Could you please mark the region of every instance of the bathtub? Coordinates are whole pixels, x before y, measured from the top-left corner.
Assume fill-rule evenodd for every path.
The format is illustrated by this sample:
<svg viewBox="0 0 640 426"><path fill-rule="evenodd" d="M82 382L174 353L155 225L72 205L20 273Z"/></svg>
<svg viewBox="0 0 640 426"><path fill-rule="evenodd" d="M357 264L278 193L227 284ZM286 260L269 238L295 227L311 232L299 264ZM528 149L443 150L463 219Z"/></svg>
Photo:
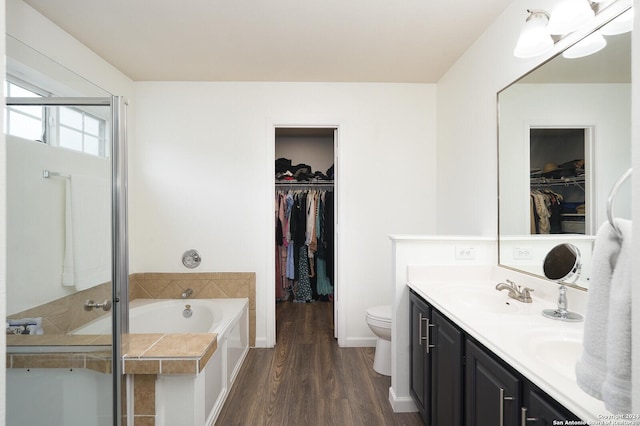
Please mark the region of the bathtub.
<svg viewBox="0 0 640 426"><path fill-rule="evenodd" d="M152 333L217 333L217 349L203 370L197 375L181 374L171 375L163 374L157 375L156 386L156 426L183 424L204 425L213 425L232 386L249 349L249 333L248 298L229 298L227 299L135 299L129 303L129 334ZM105 315L73 331L72 334L106 334L111 332L111 315ZM182 314L189 304L192 312L191 317L186 317Z"/></svg>
<svg viewBox="0 0 640 426"><path fill-rule="evenodd" d="M231 325L237 322L248 302L247 298L227 299L134 299L129 304L129 332L133 334L148 333L216 333L220 336L225 335ZM105 315L74 330L71 334L109 334L111 330L111 315ZM192 317L186 317L182 314L188 304L192 312Z"/></svg>

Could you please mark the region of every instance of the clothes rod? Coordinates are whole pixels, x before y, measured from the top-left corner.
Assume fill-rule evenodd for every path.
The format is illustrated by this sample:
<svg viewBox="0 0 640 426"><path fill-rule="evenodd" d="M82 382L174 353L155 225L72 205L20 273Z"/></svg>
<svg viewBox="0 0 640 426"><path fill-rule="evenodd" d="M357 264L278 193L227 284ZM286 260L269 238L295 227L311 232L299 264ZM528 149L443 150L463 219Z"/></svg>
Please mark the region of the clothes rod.
<svg viewBox="0 0 640 426"><path fill-rule="evenodd" d="M293 190L308 189L334 189L334 181L325 181L323 182L276 182L275 186L278 189L289 189Z"/></svg>
<svg viewBox="0 0 640 426"><path fill-rule="evenodd" d="M42 173L42 177L46 179L51 178L49 177L54 177L71 178L71 176L66 174L64 174L57 172L53 172L45 169Z"/></svg>

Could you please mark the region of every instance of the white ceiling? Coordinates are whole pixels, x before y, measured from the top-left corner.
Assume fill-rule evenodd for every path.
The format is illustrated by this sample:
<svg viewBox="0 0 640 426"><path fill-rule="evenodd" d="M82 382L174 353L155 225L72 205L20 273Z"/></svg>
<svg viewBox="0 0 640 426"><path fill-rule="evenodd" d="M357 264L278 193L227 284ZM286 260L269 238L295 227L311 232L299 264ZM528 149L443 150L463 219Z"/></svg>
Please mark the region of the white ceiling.
<svg viewBox="0 0 640 426"><path fill-rule="evenodd" d="M274 0L267 1L233 0L54 0L23 0L134 80L266 81L381 82L436 82L507 6L510 0Z"/></svg>

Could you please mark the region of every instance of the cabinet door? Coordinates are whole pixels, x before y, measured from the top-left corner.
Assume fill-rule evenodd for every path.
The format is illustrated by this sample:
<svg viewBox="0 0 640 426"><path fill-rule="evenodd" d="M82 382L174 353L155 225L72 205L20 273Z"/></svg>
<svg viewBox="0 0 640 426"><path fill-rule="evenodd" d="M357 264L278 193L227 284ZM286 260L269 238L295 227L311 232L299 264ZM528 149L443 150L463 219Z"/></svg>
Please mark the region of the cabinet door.
<svg viewBox="0 0 640 426"><path fill-rule="evenodd" d="M518 426L521 403L520 398L520 380L481 348L472 341L466 340L466 367L465 384L466 400L465 417L467 426Z"/></svg>
<svg viewBox="0 0 640 426"><path fill-rule="evenodd" d="M427 304L418 297L412 293L410 297L411 301L411 386L410 392L424 421L428 423L431 415L430 409L430 405L431 396L429 387L431 382L430 355L429 343L426 340L431 311Z"/></svg>
<svg viewBox="0 0 640 426"><path fill-rule="evenodd" d="M463 335L460 330L438 312L432 309L431 319L434 326L432 330L434 349L432 353L432 426L461 426L463 421L463 379L462 368Z"/></svg>
<svg viewBox="0 0 640 426"><path fill-rule="evenodd" d="M557 402L535 386L527 382L524 391L524 406L521 410L521 420L522 426L528 425L543 426L551 426L555 424L565 424L565 420L580 420L575 415L559 405Z"/></svg>

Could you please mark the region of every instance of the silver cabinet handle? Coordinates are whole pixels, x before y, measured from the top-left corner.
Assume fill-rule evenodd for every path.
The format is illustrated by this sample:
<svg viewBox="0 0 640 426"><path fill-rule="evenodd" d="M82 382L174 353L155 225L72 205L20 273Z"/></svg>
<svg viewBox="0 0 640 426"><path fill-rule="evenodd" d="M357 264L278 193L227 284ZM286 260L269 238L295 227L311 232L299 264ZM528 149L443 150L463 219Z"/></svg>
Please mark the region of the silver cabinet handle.
<svg viewBox="0 0 640 426"><path fill-rule="evenodd" d="M527 422L532 421L538 422L537 421L540 419L533 417L527 417L527 408L523 407L521 407L521 426L526 426Z"/></svg>
<svg viewBox="0 0 640 426"><path fill-rule="evenodd" d="M499 388L499 426L504 426L504 401L511 401L515 399L513 397L505 396L504 394L505 390L503 388Z"/></svg>
<svg viewBox="0 0 640 426"><path fill-rule="evenodd" d="M87 311L90 311L95 308L101 308L105 311L110 311L111 307L112 307L112 303L110 300L106 300L102 303L97 303L92 300L87 300L84 305L84 309Z"/></svg>
<svg viewBox="0 0 640 426"><path fill-rule="evenodd" d="M435 345L430 344L431 339L430 338L430 328L435 326L436 325L430 323L430 319L429 318L425 318L426 324L427 326L425 330L425 336L424 340L426 340L426 344L425 349L426 347L426 353L428 354L430 353L430 349L435 347Z"/></svg>

